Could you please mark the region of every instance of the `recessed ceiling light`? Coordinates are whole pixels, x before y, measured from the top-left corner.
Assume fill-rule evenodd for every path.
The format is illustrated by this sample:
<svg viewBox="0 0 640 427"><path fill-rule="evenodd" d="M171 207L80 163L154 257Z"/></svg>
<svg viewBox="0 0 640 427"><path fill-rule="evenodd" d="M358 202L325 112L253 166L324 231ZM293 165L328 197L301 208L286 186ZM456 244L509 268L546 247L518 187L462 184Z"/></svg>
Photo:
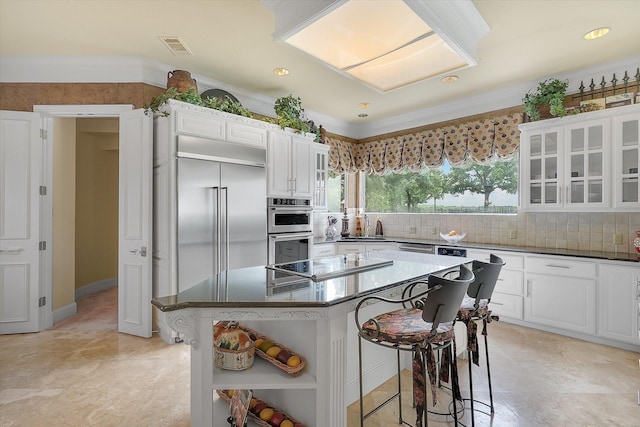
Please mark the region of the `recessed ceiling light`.
<svg viewBox="0 0 640 427"><path fill-rule="evenodd" d="M274 74L278 76L286 76L289 74L289 70L285 68L275 68L273 71Z"/></svg>
<svg viewBox="0 0 640 427"><path fill-rule="evenodd" d="M583 37L586 40L593 40L604 36L610 31L610 27L601 27L596 29L595 29L585 34Z"/></svg>
<svg viewBox="0 0 640 427"><path fill-rule="evenodd" d="M367 102L363 102L358 104L360 108L368 108L370 105L371 104Z"/></svg>
<svg viewBox="0 0 640 427"><path fill-rule="evenodd" d="M359 118L364 118L368 117L368 114L364 113L361 113L359 114L358 115Z"/></svg>
<svg viewBox="0 0 640 427"><path fill-rule="evenodd" d="M457 81L458 80L458 76L454 75L449 75L444 77L440 80L444 83L453 83Z"/></svg>

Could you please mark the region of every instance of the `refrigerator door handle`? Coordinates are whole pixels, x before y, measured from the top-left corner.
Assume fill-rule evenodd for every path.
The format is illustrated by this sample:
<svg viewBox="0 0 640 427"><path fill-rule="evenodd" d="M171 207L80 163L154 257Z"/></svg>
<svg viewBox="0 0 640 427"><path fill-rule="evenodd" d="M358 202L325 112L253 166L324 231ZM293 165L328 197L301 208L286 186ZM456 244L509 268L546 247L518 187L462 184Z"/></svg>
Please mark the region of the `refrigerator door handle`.
<svg viewBox="0 0 640 427"><path fill-rule="evenodd" d="M221 226L220 220L221 216L221 210L220 201L221 197L220 192L220 187L212 187L216 194L215 199L216 206L215 209L216 213L215 224L216 236L213 236L216 243L216 252L217 264L216 262L217 270L213 273L217 274L220 273L221 259L221 244L220 240Z"/></svg>
<svg viewBox="0 0 640 427"><path fill-rule="evenodd" d="M225 264L225 270L229 270L230 245L230 241L229 239L230 235L229 230L229 208L228 187L222 187L222 191L224 191L224 218L225 224L224 228L225 250L224 256Z"/></svg>

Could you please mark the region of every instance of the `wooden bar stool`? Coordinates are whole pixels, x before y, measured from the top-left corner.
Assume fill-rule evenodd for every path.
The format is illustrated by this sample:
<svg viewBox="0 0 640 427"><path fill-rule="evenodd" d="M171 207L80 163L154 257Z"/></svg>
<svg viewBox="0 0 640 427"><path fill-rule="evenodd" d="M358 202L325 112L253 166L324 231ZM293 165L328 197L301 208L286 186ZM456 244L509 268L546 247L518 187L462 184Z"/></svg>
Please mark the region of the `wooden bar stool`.
<svg viewBox="0 0 640 427"><path fill-rule="evenodd" d="M405 297L418 285L425 285L424 281L413 282L406 288L402 299L392 299L376 296L366 297L359 302L355 311L355 320L358 330L360 405L360 425L363 426L366 419L397 397L399 406L399 424L411 425L402 418L402 398L400 376L400 351L411 351L413 355L414 378L422 376L422 387L416 387L414 381L414 399L417 415L416 426L422 426L423 421L428 424L427 419L425 359L428 365L433 399L435 405L435 372L433 352L446 348L451 348L455 340L453 326L468 286L473 281L474 275L466 266L461 264L458 277L454 278L446 278L433 275L428 278L428 289L414 296ZM362 340L395 350L397 354L398 391L365 415L363 405ZM378 315L361 324L359 320L359 312L362 307L374 301L381 301L402 305L402 308ZM457 426L456 396L460 394L457 388L457 373L454 350L450 366L452 389L453 417Z"/></svg>
<svg viewBox="0 0 640 427"><path fill-rule="evenodd" d="M467 294L463 300L457 319L465 323L467 327L468 347L467 345L468 355L470 397L469 399L472 419L472 426L475 426L475 410L474 403L479 403L490 408L490 416L494 414L494 409L487 335L487 325L491 320L491 313L489 305L500 272L505 263L500 257L491 254L489 262L473 260L472 268L475 278L468 288ZM477 326L476 321L483 321L482 335L484 336L485 352L490 403L474 400L473 391L472 364L479 365L479 355L477 343Z"/></svg>

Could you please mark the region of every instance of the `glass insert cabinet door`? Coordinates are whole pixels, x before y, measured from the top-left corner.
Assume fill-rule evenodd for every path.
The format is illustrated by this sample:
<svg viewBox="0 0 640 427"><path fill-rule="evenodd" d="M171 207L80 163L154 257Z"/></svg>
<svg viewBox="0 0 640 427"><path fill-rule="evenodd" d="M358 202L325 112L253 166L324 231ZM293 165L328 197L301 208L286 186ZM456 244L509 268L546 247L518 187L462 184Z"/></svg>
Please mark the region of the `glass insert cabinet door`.
<svg viewBox="0 0 640 427"><path fill-rule="evenodd" d="M609 193L604 189L608 188L609 172L609 159L610 129L608 120L603 120L566 127L565 132L566 143L565 148L565 162L564 193L562 197L566 206L607 206Z"/></svg>
<svg viewBox="0 0 640 427"><path fill-rule="evenodd" d="M618 117L613 120L613 135L615 151L614 171L615 187L615 201L616 207L623 207L640 208L640 188L639 184L640 176L639 172L640 158L640 114L635 114Z"/></svg>
<svg viewBox="0 0 640 427"><path fill-rule="evenodd" d="M534 206L557 205L561 203L561 196L559 180L562 176L562 172L560 169L563 165L559 162L560 148L560 140L562 133L562 129L551 129L546 131L533 133L529 136L529 148L528 152L529 172L528 182L529 188L529 198L528 202L530 206Z"/></svg>

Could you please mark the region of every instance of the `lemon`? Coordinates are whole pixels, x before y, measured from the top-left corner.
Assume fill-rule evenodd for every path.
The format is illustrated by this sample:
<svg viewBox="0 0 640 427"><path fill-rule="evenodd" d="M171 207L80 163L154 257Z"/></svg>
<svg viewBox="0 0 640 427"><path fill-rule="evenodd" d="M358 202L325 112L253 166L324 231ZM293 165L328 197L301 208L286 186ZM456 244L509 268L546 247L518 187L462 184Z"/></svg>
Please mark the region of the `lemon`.
<svg viewBox="0 0 640 427"><path fill-rule="evenodd" d="M259 347L264 340L262 339L258 339L254 341L254 346L255 348L259 348Z"/></svg>
<svg viewBox="0 0 640 427"><path fill-rule="evenodd" d="M274 411L272 408L267 407L261 411L259 415L261 419L268 422L273 417Z"/></svg>
<svg viewBox="0 0 640 427"><path fill-rule="evenodd" d="M298 356L294 355L290 357L289 358L287 361L287 365L291 367L297 367L301 362L300 358Z"/></svg>
<svg viewBox="0 0 640 427"><path fill-rule="evenodd" d="M294 425L292 421L287 419L280 424L280 427L294 427Z"/></svg>
<svg viewBox="0 0 640 427"><path fill-rule="evenodd" d="M270 347L266 352L267 355L275 358L280 352L281 350L280 348L274 345L275 346Z"/></svg>

